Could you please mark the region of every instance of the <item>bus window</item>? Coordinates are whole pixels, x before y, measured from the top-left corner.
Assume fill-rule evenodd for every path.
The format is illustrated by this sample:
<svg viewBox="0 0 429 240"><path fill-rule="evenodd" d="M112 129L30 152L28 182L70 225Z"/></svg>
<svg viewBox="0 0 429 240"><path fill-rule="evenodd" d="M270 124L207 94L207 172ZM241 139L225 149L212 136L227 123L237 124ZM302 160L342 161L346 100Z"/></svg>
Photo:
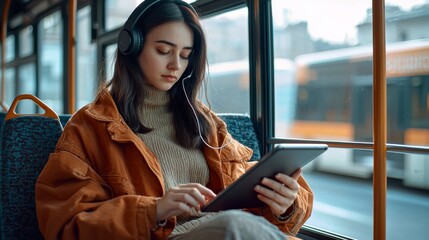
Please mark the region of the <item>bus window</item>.
<svg viewBox="0 0 429 240"><path fill-rule="evenodd" d="M19 56L21 57L25 57L30 55L33 54L33 26L29 26L20 31L19 36Z"/></svg>
<svg viewBox="0 0 429 240"><path fill-rule="evenodd" d="M15 59L15 35L10 35L6 38L5 55L5 61L6 63L11 61Z"/></svg>
<svg viewBox="0 0 429 240"><path fill-rule="evenodd" d="M35 75L36 77L35 68L35 64L33 63L28 63L30 64L23 65L18 68L18 94L30 94L35 95L36 93L36 82ZM36 106L33 102L29 101L23 101L18 105L17 109L19 112L26 113L36 113Z"/></svg>
<svg viewBox="0 0 429 240"><path fill-rule="evenodd" d="M15 79L15 69L13 68L6 68L5 73L5 92L4 90L5 95L4 98L7 105L10 106L10 105L13 101L15 97L15 86L16 88Z"/></svg>
<svg viewBox="0 0 429 240"><path fill-rule="evenodd" d="M104 24L105 22L104 30L107 31L120 27L124 24L128 17L131 13L142 1L143 0L123 0L119 1L115 0L106 0L105 2L104 0L105 15Z"/></svg>
<svg viewBox="0 0 429 240"><path fill-rule="evenodd" d="M207 97L212 108L215 112L224 113L249 113L250 108L249 91L249 74L248 47L249 45L248 38L244 37L248 35L248 23L247 8L243 8L203 20L203 27L206 32L208 48L208 74Z"/></svg>
<svg viewBox="0 0 429 240"><path fill-rule="evenodd" d="M98 88L98 84L97 73L98 73L96 61L96 47L94 43L91 43L91 27L90 14L91 8L88 6L77 11L77 23L76 36L77 40L76 47L77 54L76 55L77 62L76 67L76 89L77 109L80 108L94 99L96 93Z"/></svg>
<svg viewBox="0 0 429 240"><path fill-rule="evenodd" d="M355 142L373 142L373 101L372 16L371 1L351 1L346 5L333 0L319 1L292 1L272 0L274 43L274 58L287 58L293 63L294 71L293 82L295 86L294 101L278 98L281 94L276 76L275 123L275 136L281 138L298 138L320 140ZM386 1L386 66L387 88L387 140L389 144L429 146L429 4L424 1L408 2L410 1ZM333 148L316 160L309 170L315 170L343 175L370 178L373 170L373 151L345 148ZM429 189L429 172L427 156L416 154L403 154L388 152L386 156L387 176L391 179L400 179L406 186ZM308 223L360 239L372 236L354 232L343 232L343 229L323 225L326 220L323 211L332 207L316 201L314 214ZM396 219L388 219L388 229L396 229L401 223ZM362 198L356 205L356 212L360 212L360 202L367 201ZM407 215L409 220L418 222L419 217ZM401 239L389 234L388 238ZM338 186L329 186L330 191ZM289 119L284 112L289 112ZM278 116L279 110L283 115ZM347 210L354 209L349 206Z"/></svg>
<svg viewBox="0 0 429 240"><path fill-rule="evenodd" d="M63 45L65 41L63 39L63 31L61 15L59 11L47 16L40 21L38 29L39 29L39 50L40 52L39 56L40 60L39 73L39 98L52 108L52 109L58 113L63 113L63 79L65 76L63 66Z"/></svg>
<svg viewBox="0 0 429 240"><path fill-rule="evenodd" d="M106 79L109 80L113 77L114 63L115 53L117 49L117 43L109 45L105 48L105 54L104 52L105 60L102 62L104 63L105 73Z"/></svg>

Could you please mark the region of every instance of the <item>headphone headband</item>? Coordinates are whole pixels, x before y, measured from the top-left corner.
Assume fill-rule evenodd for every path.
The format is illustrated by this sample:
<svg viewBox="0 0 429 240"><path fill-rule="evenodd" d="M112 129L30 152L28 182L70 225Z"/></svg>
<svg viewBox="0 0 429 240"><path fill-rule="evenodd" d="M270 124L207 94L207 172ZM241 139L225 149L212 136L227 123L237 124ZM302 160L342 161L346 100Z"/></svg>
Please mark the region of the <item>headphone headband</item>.
<svg viewBox="0 0 429 240"><path fill-rule="evenodd" d="M171 3L175 3L183 5L187 7L197 14L196 10L194 9L192 5L184 1L180 0L145 0L136 7L127 20L124 25L119 34L118 39L118 49L122 54L127 55L131 55L135 56L139 54L140 51L143 46L143 39L144 37L140 30L135 28L135 26L142 15L146 12L153 6L160 2Z"/></svg>

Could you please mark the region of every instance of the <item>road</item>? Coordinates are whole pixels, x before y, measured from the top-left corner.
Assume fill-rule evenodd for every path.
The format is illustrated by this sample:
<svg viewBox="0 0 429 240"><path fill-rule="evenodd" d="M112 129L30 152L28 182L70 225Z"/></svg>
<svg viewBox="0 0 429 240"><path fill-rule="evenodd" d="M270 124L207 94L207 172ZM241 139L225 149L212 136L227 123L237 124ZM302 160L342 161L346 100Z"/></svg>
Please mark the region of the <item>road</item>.
<svg viewBox="0 0 429 240"><path fill-rule="evenodd" d="M372 179L361 179L341 176L317 172L309 172L305 171L304 176L315 193L315 201L312 215L306 224L351 237L356 239L369 240L373 239L373 196ZM386 239L389 240L409 239L418 240L428 239L429 233L429 191L413 189L402 186L398 180L389 181L387 193L386 222Z"/></svg>

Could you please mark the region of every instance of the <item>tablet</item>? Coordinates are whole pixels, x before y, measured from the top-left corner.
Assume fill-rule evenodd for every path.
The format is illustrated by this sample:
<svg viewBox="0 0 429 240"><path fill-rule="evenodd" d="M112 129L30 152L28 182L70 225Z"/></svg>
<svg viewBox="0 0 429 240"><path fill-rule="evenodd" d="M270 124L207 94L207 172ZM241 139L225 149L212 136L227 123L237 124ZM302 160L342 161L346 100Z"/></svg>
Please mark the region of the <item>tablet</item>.
<svg viewBox="0 0 429 240"><path fill-rule="evenodd" d="M264 206L265 204L257 198L257 194L254 189L255 185L259 184L264 177L274 178L275 174L280 173L284 173L290 175L299 168L303 167L328 149L327 144L279 144L271 151L262 157L256 165L255 165L229 186L218 194L218 196L202 207L201 211L206 212L214 212L231 209L255 208Z"/></svg>

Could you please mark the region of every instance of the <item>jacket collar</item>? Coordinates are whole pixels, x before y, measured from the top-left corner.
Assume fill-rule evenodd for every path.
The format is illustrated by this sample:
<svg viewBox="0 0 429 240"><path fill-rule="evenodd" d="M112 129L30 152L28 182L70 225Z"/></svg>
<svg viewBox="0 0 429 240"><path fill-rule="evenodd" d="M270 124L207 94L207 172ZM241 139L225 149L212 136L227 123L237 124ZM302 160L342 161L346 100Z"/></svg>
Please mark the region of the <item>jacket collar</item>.
<svg viewBox="0 0 429 240"><path fill-rule="evenodd" d="M122 117L121 117L114 101L112 97L106 88L103 88L98 94L95 100L90 104L89 105L86 111L87 114L91 117L100 121L109 122L121 122Z"/></svg>
<svg viewBox="0 0 429 240"><path fill-rule="evenodd" d="M112 140L119 142L133 142L140 151L145 158L154 161L155 157L154 155L140 139L128 126L125 122L120 114L112 97L107 89L103 88L98 94L93 102L89 104L86 110L86 114L90 117L99 121L107 122L107 130L110 134Z"/></svg>
<svg viewBox="0 0 429 240"><path fill-rule="evenodd" d="M107 129L111 136L112 140L120 142L126 142L133 141L137 146L139 141L137 135L131 130L125 122L120 114L112 97L107 89L103 88L98 94L94 101L89 104L85 112L90 117L98 121L107 122Z"/></svg>

